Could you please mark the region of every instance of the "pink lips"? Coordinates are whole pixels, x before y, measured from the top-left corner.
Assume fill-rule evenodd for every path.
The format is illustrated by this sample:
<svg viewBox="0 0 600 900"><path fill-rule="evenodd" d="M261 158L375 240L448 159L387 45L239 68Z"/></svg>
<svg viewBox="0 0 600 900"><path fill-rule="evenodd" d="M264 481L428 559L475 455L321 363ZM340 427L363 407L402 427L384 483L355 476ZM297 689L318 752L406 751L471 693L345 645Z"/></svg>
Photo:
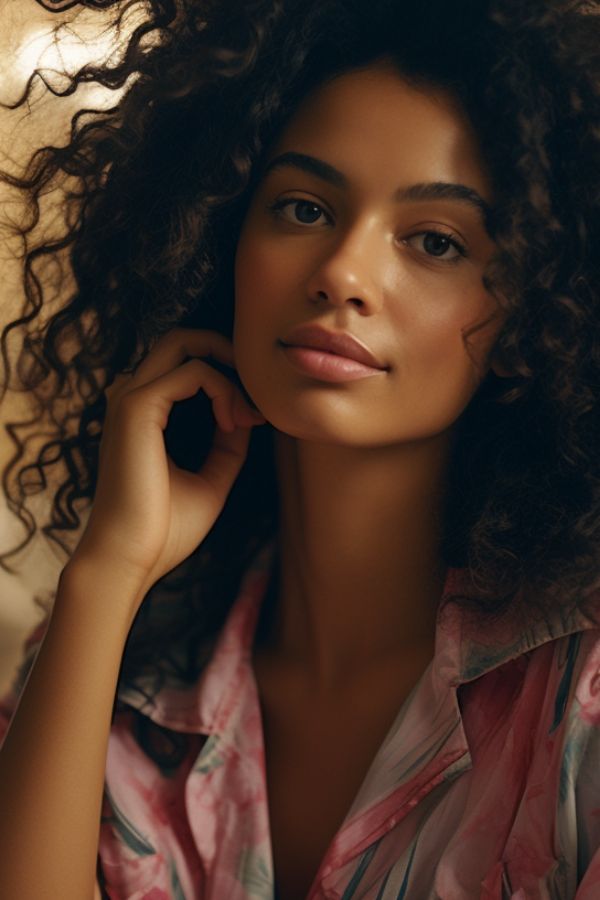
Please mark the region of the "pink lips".
<svg viewBox="0 0 600 900"><path fill-rule="evenodd" d="M373 354L369 349L348 333L330 331L314 324L309 323L295 328L280 342L289 361L302 372L326 381L339 382L358 379L378 374L388 369Z"/></svg>

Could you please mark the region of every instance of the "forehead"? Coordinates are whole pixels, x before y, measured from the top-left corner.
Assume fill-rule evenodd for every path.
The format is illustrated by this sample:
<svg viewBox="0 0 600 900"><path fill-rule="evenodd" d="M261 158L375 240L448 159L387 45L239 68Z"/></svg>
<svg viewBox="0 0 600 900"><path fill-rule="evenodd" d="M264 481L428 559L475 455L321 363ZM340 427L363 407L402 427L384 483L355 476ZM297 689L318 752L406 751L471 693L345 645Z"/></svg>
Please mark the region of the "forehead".
<svg viewBox="0 0 600 900"><path fill-rule="evenodd" d="M390 62L379 62L362 69L342 74L314 90L301 103L269 155L269 159L286 151L302 152L322 158L343 172L358 185L366 173L373 188L378 182L383 190L418 181L457 181L472 185L490 204L493 198L491 179L480 150L477 134L457 99L443 88L415 88L406 82Z"/></svg>

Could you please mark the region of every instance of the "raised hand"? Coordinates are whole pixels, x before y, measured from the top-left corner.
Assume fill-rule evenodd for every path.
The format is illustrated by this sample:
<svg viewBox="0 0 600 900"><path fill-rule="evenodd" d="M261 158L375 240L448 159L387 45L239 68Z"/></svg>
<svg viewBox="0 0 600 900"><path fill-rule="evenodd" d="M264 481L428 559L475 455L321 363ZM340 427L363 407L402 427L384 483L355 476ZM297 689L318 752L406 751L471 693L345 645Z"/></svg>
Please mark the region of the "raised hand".
<svg viewBox="0 0 600 900"><path fill-rule="evenodd" d="M228 339L215 331L175 329L160 339L132 375L120 375L106 391L107 409L99 453L99 469L97 487L91 514L72 561L91 558L117 568L130 582L139 583L139 600L155 582L193 552L212 527L246 458L251 427L265 422L264 417L250 407L238 387L200 356L210 356L234 367L233 347ZM164 432L173 403L196 395L202 389L211 400L217 425L212 446L206 459L195 473L178 468L165 450Z"/></svg>

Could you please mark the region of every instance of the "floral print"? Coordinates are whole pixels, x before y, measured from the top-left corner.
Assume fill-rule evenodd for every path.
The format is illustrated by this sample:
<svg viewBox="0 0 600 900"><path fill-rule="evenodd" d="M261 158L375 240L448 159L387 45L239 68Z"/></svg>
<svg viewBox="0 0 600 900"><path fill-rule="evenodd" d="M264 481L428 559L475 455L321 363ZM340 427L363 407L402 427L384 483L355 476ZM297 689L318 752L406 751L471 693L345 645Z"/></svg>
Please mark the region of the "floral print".
<svg viewBox="0 0 600 900"><path fill-rule="evenodd" d="M306 900L592 900L600 895L600 629L580 612L565 613L549 622L533 612L503 617L478 628L456 605L439 604L434 657L399 711L338 831L327 849ZM99 854L105 897L121 900L277 900L271 848L260 703L251 663L252 643L277 544L273 541L261 549L244 577L238 596L206 666L193 687L167 683L155 698L155 706L144 705L144 684L121 690L109 740ZM24 680L23 669L13 692L0 706L5 731ZM443 595L464 587L464 570L449 569ZM24 669L30 666L43 633L39 629L29 644Z"/></svg>

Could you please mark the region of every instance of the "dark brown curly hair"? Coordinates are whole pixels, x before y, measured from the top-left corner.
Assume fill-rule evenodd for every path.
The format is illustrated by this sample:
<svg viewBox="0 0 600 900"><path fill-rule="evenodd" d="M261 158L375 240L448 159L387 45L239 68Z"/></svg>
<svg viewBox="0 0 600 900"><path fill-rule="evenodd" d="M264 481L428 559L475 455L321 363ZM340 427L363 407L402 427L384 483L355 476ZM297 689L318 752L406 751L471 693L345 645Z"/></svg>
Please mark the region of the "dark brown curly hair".
<svg viewBox="0 0 600 900"><path fill-rule="evenodd" d="M111 109L74 115L68 146L39 148L21 179L4 174L6 182L27 191L30 221L23 225L26 304L20 317L5 327L0 338L5 368L37 402L41 421L53 423L54 436L32 454L14 422L7 428L17 452L2 476L10 507L28 527L28 542L38 527L58 542L80 525L79 511L94 496L98 447L105 407L104 390L118 372L132 370L160 335L176 326L216 329L232 337L233 256L240 227L267 150L307 92L331 76L382 58L393 58L400 73L415 86L445 87L460 100L478 135L498 200L487 224L498 247L483 279L508 314L493 349L512 375L502 379L490 372L460 417L449 472L442 552L447 565L468 568L478 596L455 598L490 617L507 609L520 595L544 613L583 606L599 579L600 533L600 103L600 11L597 0L459 0L451 5L435 0L422 5L391 0L147 0L148 18L134 30L124 55L115 65L87 66L74 77L68 91L89 80L126 91ZM278 499L273 452L273 429L268 425L253 431L247 461L215 526L196 552L152 589L134 623L124 655L121 679L128 682L143 669L161 679L169 669L184 681L194 679L234 599L242 573L257 549L278 530ZM210 446L214 425L209 403L202 395L175 406L166 431L167 448L179 465L193 467ZM68 177L64 234L35 246L30 239L44 191L63 175ZM39 326L45 291L39 271L66 252L76 284L61 309ZM38 523L27 507L27 493L45 490L50 476L57 482L49 522ZM6 339L16 328L24 338L15 371L11 373ZM134 4L120 4L119 17Z"/></svg>

